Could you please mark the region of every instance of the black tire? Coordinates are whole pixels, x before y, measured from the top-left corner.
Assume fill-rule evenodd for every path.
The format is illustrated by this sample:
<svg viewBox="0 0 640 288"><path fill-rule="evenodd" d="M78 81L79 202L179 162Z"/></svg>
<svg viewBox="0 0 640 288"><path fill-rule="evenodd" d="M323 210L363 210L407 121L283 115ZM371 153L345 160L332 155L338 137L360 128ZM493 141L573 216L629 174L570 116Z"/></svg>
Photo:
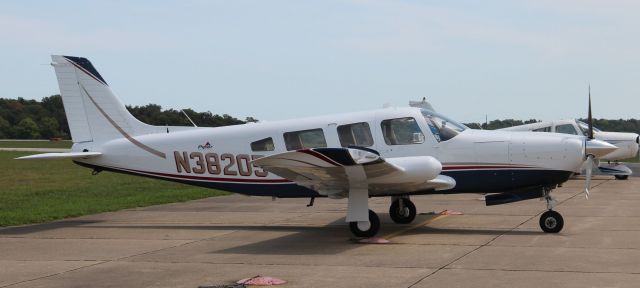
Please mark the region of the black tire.
<svg viewBox="0 0 640 288"><path fill-rule="evenodd" d="M539 221L540 226L543 231L547 233L557 233L561 231L563 227L564 223L563 218L560 213L550 210L542 214Z"/></svg>
<svg viewBox="0 0 640 288"><path fill-rule="evenodd" d="M415 219L416 215L416 208L414 204L411 200L407 199L402 199L405 209L404 213L401 213L400 208L400 199L394 201L391 205L389 210L389 214L391 218L395 223L400 224L409 224Z"/></svg>
<svg viewBox="0 0 640 288"><path fill-rule="evenodd" d="M630 175L614 175L615 179L620 180L627 180L629 176Z"/></svg>
<svg viewBox="0 0 640 288"><path fill-rule="evenodd" d="M369 238L374 236L378 233L380 226L380 221L377 215L374 211L370 210L369 211L369 216L370 226L368 230L360 230L358 227L357 222L351 222L349 223L349 227L352 233L357 237L362 237Z"/></svg>

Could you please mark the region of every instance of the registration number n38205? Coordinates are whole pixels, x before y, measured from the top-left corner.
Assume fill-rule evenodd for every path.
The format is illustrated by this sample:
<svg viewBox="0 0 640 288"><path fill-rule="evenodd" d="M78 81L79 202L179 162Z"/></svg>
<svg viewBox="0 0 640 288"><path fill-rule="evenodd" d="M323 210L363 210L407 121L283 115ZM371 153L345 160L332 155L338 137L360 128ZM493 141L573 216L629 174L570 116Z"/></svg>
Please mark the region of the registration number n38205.
<svg viewBox="0 0 640 288"><path fill-rule="evenodd" d="M208 153L180 151L174 151L174 155L177 173L186 173L203 174L207 173L212 175L243 176L250 176L254 175L258 177L268 177L268 172L259 167L252 165L249 161L263 157L259 155L240 154L236 155L229 153L217 154L219 153Z"/></svg>

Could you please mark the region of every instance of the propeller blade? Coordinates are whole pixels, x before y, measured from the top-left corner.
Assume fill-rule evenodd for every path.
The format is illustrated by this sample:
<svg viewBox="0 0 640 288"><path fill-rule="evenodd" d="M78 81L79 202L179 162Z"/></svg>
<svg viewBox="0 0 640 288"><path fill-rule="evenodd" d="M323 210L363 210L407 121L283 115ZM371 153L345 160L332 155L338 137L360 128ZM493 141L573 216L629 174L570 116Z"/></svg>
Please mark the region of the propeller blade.
<svg viewBox="0 0 640 288"><path fill-rule="evenodd" d="M588 126L588 138L590 139L594 139L593 132L593 123L591 105L590 87L590 83L589 85L588 100L588 120L587 118Z"/></svg>
<svg viewBox="0 0 640 288"><path fill-rule="evenodd" d="M593 168L594 164L594 156L590 154L587 158L586 168L585 171L586 169L585 191L584 189L586 199L589 199L590 188L592 173Z"/></svg>

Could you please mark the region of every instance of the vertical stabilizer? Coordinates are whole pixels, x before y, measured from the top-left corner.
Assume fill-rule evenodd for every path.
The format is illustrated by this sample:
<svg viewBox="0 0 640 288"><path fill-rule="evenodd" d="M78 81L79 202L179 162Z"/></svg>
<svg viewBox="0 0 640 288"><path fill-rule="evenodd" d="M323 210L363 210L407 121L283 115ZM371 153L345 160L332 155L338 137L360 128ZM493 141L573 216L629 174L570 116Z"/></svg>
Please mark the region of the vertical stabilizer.
<svg viewBox="0 0 640 288"><path fill-rule="evenodd" d="M130 114L122 103L112 92L107 83L94 67L88 59L79 57L52 55L52 65L55 70L72 138L74 143L87 142L103 142L113 139L153 133L157 129L153 126L142 123Z"/></svg>

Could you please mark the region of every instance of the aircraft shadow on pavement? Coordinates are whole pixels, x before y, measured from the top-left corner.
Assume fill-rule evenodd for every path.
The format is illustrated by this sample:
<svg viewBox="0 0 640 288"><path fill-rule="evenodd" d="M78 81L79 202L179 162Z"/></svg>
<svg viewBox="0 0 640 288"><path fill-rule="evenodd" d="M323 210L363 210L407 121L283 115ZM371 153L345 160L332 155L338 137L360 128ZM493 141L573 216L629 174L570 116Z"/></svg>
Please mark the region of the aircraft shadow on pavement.
<svg viewBox="0 0 640 288"><path fill-rule="evenodd" d="M59 221L48 223L19 226L0 228L0 235L21 235L34 233L57 229L66 228L81 227L82 225L86 225L97 224L105 221L101 220L63 220Z"/></svg>
<svg viewBox="0 0 640 288"><path fill-rule="evenodd" d="M260 240L261 234L257 237L247 235L247 239L256 238L251 243L246 240L238 240L236 245L233 238L228 238L228 234L212 237L212 247L222 240L231 244L215 249L208 253L217 254L270 255L334 255L366 245L357 243L357 239L353 239L342 218L323 226L273 224L265 225L218 225L214 224L198 225L135 224L101 225L104 221L69 220L43 224L5 228L0 231L0 235L21 235L65 228L112 229L127 229L144 230L148 229L171 230L203 230L208 231L221 230L234 230L238 232L282 232L286 235ZM430 235L471 236L526 235L541 235L539 231L514 230L502 229L456 228L436 228L425 226L412 228L411 224L401 225L386 222L379 234L380 238L391 233L400 232L396 237L420 235L426 237ZM395 242L392 238L390 245L403 245L408 243ZM269 237L274 235L268 234L263 237ZM233 237L239 236L230 234Z"/></svg>

